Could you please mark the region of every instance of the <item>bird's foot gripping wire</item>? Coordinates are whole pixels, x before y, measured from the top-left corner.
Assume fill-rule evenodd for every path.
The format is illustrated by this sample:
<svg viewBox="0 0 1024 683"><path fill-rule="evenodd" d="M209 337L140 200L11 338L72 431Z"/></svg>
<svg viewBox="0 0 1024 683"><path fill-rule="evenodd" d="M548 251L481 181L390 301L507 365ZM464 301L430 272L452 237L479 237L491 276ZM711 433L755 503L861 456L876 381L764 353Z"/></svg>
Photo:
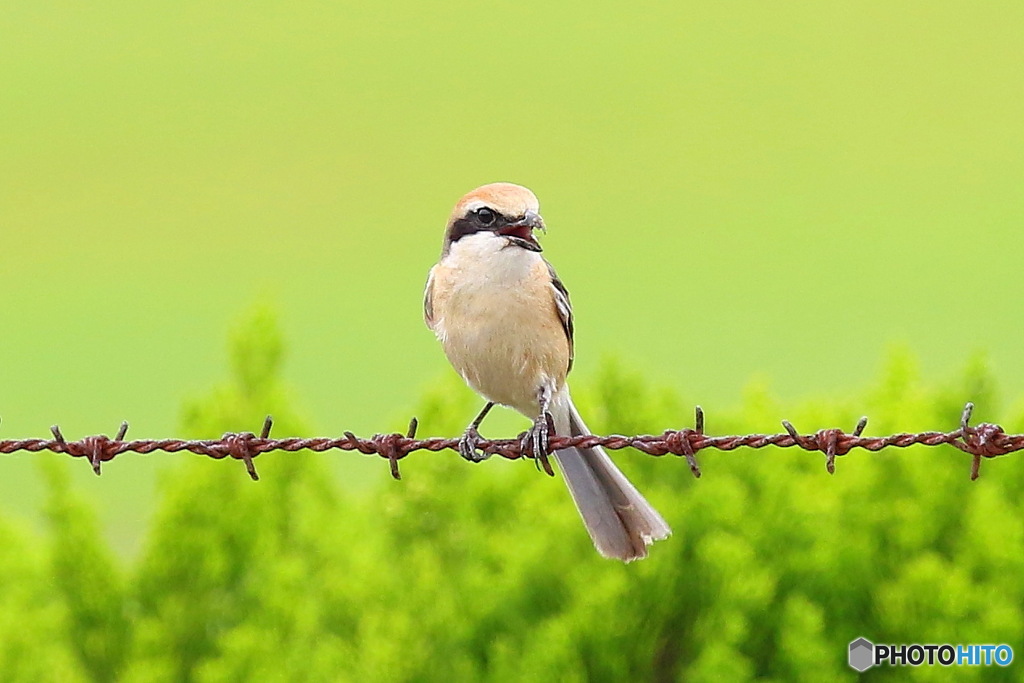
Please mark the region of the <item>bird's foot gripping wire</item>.
<svg viewBox="0 0 1024 683"><path fill-rule="evenodd" d="M459 441L459 453L465 459L471 462L481 462L489 458L491 454L482 452L478 449L479 443L484 440L479 433L476 426L471 425L464 432Z"/></svg>
<svg viewBox="0 0 1024 683"><path fill-rule="evenodd" d="M490 453L484 453L478 450L479 443L484 440L478 432L478 428L484 419L495 404L489 401L466 429L459 441L459 453L465 459L471 462L481 462L490 457Z"/></svg>
<svg viewBox="0 0 1024 683"><path fill-rule="evenodd" d="M555 476L549 460L550 451L549 446L549 436L555 433L554 421L552 415L545 410L534 422L531 428L522 434L520 442L521 453L526 457L532 457L539 470L541 466L549 476Z"/></svg>

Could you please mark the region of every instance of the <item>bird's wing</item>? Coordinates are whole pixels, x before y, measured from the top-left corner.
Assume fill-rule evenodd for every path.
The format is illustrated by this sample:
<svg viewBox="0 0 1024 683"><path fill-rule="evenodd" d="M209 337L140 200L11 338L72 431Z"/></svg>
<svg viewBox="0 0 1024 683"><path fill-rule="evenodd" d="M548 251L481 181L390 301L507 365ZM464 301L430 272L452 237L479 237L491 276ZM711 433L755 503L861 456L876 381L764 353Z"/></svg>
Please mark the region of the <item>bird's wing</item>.
<svg viewBox="0 0 1024 683"><path fill-rule="evenodd" d="M548 270L554 295L555 308L567 338L569 346L569 358L567 372L572 368L574 356L574 333L573 314L568 292L551 264L547 263Z"/></svg>
<svg viewBox="0 0 1024 683"><path fill-rule="evenodd" d="M434 324L433 311L433 300L434 268L431 268L425 288L423 308L424 314L424 320L429 329L433 329Z"/></svg>

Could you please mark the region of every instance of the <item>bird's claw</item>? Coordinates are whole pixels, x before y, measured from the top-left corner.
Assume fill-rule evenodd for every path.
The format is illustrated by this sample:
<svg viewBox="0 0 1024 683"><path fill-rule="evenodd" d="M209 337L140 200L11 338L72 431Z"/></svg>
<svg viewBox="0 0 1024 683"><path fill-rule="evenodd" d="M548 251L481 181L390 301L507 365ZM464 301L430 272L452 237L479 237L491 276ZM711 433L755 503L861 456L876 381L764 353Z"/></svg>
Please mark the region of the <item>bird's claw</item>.
<svg viewBox="0 0 1024 683"><path fill-rule="evenodd" d="M550 413L546 412L534 420L531 428L521 436L520 447L523 455L533 458L538 469L542 467L548 475L555 476L548 457L550 453L549 444L549 436L555 433L553 418Z"/></svg>
<svg viewBox="0 0 1024 683"><path fill-rule="evenodd" d="M471 462L481 462L489 458L490 454L482 452L478 450L479 443L484 440L475 427L469 426L463 434L459 441L459 453L465 459Z"/></svg>

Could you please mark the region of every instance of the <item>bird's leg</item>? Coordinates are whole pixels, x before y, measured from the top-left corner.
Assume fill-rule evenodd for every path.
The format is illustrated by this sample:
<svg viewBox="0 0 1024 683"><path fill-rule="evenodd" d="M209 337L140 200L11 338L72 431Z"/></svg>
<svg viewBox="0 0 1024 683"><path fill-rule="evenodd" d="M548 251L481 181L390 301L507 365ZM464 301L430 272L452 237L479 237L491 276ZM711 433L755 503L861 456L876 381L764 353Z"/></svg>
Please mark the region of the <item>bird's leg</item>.
<svg viewBox="0 0 1024 683"><path fill-rule="evenodd" d="M554 476L548 457L550 453L548 446L549 436L555 433L553 417L549 411L551 396L551 389L545 386L538 389L539 416L535 419L531 428L523 434L521 441L521 451L524 455L530 452L538 468L542 467L548 475Z"/></svg>
<svg viewBox="0 0 1024 683"><path fill-rule="evenodd" d="M465 459L472 462L480 462L490 457L490 455L478 451L478 445L482 438L478 432L478 428L486 416L495 405L492 401L487 403L482 410L466 429L459 441L459 451L461 456Z"/></svg>

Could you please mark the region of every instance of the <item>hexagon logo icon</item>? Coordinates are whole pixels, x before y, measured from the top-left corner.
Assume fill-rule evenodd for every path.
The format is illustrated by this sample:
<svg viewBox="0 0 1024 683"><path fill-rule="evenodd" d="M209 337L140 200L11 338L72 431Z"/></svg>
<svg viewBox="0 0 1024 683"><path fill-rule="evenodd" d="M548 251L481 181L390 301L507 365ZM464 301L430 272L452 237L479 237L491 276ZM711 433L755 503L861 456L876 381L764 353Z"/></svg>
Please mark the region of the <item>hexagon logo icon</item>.
<svg viewBox="0 0 1024 683"><path fill-rule="evenodd" d="M873 643L862 637L861 637L849 643L849 651L848 660L849 666L859 672L863 672L873 666L873 651L874 647Z"/></svg>

